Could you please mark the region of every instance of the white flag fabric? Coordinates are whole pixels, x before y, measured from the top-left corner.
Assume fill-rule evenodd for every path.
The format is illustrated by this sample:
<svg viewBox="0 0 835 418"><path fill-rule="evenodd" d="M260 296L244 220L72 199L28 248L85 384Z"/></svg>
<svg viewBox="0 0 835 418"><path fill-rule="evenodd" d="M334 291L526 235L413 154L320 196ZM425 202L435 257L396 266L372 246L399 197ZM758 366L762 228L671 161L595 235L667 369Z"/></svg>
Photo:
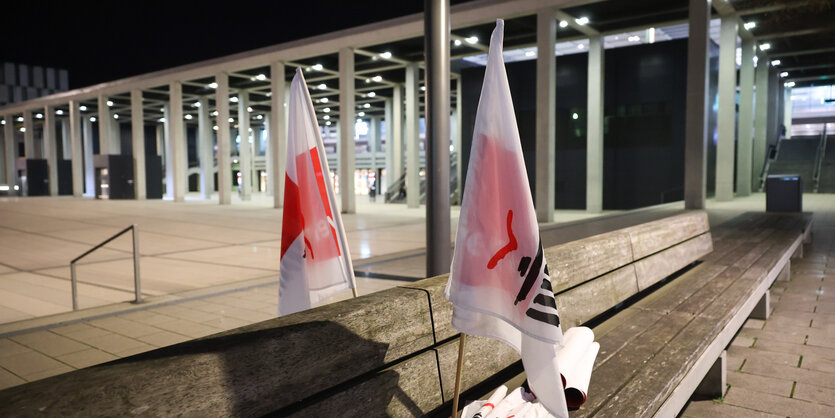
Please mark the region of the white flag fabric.
<svg viewBox="0 0 835 418"><path fill-rule="evenodd" d="M288 134L280 263L279 316L311 308L323 300L340 292L355 287L353 270L340 215L336 206L323 145L312 102L301 70L297 69L290 88Z"/></svg>
<svg viewBox="0 0 835 418"><path fill-rule="evenodd" d="M568 417L555 349L562 337L556 306L541 243L522 152L520 139L502 54L503 20L498 20L491 39L481 96L477 112L469 164L450 277L444 294L454 305L452 324L463 333L488 337L503 341L520 352L531 389L551 414L560 417Z"/></svg>

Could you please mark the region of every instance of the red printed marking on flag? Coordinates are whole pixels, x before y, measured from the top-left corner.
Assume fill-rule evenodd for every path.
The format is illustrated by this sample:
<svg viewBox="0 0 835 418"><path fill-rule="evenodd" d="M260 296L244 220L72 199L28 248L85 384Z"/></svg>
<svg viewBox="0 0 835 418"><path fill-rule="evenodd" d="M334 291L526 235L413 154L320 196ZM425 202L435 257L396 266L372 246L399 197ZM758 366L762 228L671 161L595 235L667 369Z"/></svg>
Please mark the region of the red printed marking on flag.
<svg viewBox="0 0 835 418"><path fill-rule="evenodd" d="M325 212L328 218L329 224L338 256L341 256L341 250L337 238L337 234L333 223L333 215L331 209L326 187L325 178L321 165L321 161L318 153L318 149L315 147L310 149L311 157L316 180L320 196L324 205Z"/></svg>
<svg viewBox="0 0 835 418"><path fill-rule="evenodd" d="M499 261L503 259L506 255L518 248L517 240L513 233L512 229L512 225L513 211L509 209L507 216L507 230L509 241L506 245L497 251L489 261L487 265L487 269L494 269Z"/></svg>
<svg viewBox="0 0 835 418"><path fill-rule="evenodd" d="M301 211L300 194L298 185L293 182L288 175L285 174L285 185L284 208L282 223L281 251L280 258L283 258L286 252L304 228L304 220ZM307 245L309 246L309 242L305 239Z"/></svg>

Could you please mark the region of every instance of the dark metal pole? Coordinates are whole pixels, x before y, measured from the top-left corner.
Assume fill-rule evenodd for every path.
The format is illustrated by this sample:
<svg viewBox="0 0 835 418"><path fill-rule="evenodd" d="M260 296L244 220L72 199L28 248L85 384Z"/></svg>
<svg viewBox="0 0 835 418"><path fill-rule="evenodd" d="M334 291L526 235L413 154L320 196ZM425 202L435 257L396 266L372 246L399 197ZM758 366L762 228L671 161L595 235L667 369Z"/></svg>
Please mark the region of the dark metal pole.
<svg viewBox="0 0 835 418"><path fill-rule="evenodd" d="M425 0L425 71L426 95L425 99L427 188L426 201L427 277L448 273L450 268L450 242L451 238L450 221L450 189L449 185L450 155L450 66L449 49L450 35L449 0Z"/></svg>

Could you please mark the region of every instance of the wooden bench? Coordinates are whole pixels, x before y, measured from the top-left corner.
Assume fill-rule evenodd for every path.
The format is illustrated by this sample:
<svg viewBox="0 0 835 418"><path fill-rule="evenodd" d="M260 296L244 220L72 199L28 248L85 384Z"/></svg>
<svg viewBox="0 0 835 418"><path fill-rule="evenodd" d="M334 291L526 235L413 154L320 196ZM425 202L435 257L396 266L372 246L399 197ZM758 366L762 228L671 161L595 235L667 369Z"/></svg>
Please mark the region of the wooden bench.
<svg viewBox="0 0 835 418"><path fill-rule="evenodd" d="M449 415L457 355L458 333L450 324L452 308L442 293L448 277L440 276L127 358L0 391L0 416L59 415L77 416L138 414L143 415L253 416L271 414L284 416ZM564 328L591 322L601 346L591 383L589 403L572 414L589 415L616 410L629 415L647 415L678 411L712 368L737 329L763 296L772 280L788 268L789 258L801 248L800 241L809 236L809 215L748 214L710 232L705 212L688 212L546 248L546 253ZM504 381L521 381L519 355L501 342L474 337L466 341L463 399L478 399ZM665 279L688 266L693 267L662 286Z"/></svg>

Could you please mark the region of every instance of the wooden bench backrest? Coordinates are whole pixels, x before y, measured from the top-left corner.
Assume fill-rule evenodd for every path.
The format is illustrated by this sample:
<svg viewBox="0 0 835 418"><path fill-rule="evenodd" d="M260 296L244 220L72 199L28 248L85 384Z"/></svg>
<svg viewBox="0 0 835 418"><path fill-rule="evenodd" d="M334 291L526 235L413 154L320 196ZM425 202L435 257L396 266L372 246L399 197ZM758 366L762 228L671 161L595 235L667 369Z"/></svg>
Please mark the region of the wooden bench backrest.
<svg viewBox="0 0 835 418"><path fill-rule="evenodd" d="M136 410L151 416L171 414L202 415L261 415L277 411L281 415L317 416L322 415L343 416L385 411L390 415L422 415L451 400L457 355L457 331L451 326L452 306L442 295L448 277L444 275L283 317L1 391L0 416L28 415L46 407L49 413L74 416L117 415ZM694 261L713 249L705 212L686 213L552 247L545 249L564 329L585 322ZM461 385L466 390L519 360L518 354L501 342L475 337L468 339L465 354L468 366Z"/></svg>

